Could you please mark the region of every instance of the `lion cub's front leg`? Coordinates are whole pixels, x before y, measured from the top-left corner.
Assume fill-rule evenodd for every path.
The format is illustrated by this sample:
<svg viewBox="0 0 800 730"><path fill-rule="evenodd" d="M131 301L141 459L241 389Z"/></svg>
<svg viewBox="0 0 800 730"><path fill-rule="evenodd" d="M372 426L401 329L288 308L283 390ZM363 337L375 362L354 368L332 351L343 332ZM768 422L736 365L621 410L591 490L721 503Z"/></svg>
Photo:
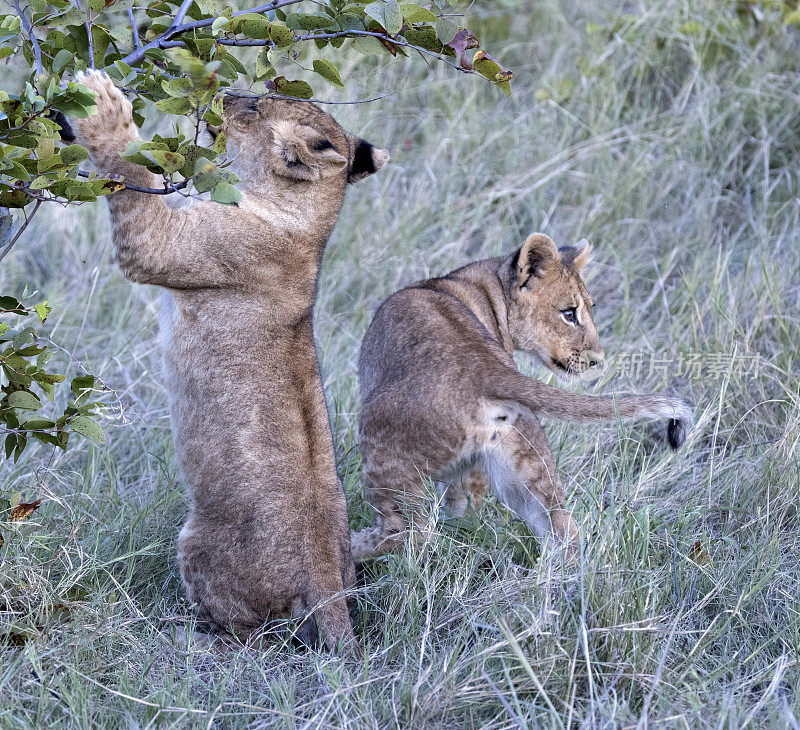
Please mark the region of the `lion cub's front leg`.
<svg viewBox="0 0 800 730"><path fill-rule="evenodd" d="M209 239L207 231L222 229L233 237L237 235L235 212L201 205L186 209L168 208L162 196L130 190L123 190L106 197L111 217L115 259L125 275L134 282L184 289L225 286L231 282L231 260L223 260L224 249ZM86 147L99 173L119 176L126 184L149 188L157 188L155 175L143 167L127 161L120 156L132 141L140 139L133 119L131 104L103 72L90 71L75 77L95 94L97 113L85 119L72 120L77 142ZM245 222L246 230L252 234L253 227Z"/></svg>
<svg viewBox="0 0 800 730"><path fill-rule="evenodd" d="M154 180L154 176L144 168L125 161L119 155L126 150L130 142L139 138L138 131L133 119L131 104L115 86L109 77L101 72L93 70L76 75L76 81L82 84L95 94L96 114L84 119L73 120L72 125L79 143L89 151L92 161L101 173L122 175L126 182L143 186L150 186Z"/></svg>

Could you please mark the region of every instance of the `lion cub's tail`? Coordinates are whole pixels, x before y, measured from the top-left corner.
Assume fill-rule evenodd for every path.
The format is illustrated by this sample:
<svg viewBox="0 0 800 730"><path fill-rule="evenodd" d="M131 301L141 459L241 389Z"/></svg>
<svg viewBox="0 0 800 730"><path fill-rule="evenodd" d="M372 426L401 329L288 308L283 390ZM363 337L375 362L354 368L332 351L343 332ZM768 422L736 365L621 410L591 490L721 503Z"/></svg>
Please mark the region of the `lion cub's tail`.
<svg viewBox="0 0 800 730"><path fill-rule="evenodd" d="M659 419L668 419L667 436L670 446L675 450L683 444L694 423L693 412L685 403L674 397L655 395L588 396L564 391L518 373L509 373L497 381L493 381L494 399L515 402L540 416L581 423L605 421L612 421L618 418L628 421Z"/></svg>

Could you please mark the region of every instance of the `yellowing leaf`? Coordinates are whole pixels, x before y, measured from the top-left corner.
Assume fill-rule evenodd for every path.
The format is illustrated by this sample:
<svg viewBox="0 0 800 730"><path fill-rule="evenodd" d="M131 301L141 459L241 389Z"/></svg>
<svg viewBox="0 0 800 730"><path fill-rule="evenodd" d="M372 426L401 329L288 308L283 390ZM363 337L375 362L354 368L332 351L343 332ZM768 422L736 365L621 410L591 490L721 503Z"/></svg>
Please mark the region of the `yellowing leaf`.
<svg viewBox="0 0 800 730"><path fill-rule="evenodd" d="M12 509L9 515L9 521L19 522L28 518L34 511L38 509L42 501L40 498L31 503L20 502Z"/></svg>
<svg viewBox="0 0 800 730"><path fill-rule="evenodd" d="M704 549L700 541L696 541L692 548L689 552L688 557L691 561L701 566L710 565L711 563L711 558L708 553Z"/></svg>
<svg viewBox="0 0 800 730"><path fill-rule="evenodd" d="M38 304L34 305L33 309L39 318L43 325L52 309L48 304L48 300L46 300Z"/></svg>
<svg viewBox="0 0 800 730"><path fill-rule="evenodd" d="M513 77L513 73L503 68L488 54L484 51L480 50L475 53L473 60L474 70L499 86L506 95L510 96L510 81Z"/></svg>

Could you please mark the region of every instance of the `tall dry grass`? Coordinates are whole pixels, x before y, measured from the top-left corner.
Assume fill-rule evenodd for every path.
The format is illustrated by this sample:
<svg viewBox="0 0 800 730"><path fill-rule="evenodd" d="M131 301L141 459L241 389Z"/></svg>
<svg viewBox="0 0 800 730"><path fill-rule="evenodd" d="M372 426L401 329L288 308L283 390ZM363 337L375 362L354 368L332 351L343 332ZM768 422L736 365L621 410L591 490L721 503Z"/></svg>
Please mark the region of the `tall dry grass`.
<svg viewBox="0 0 800 730"><path fill-rule="evenodd" d="M534 3L476 3L473 22L516 74L512 99L474 78L457 78L449 68L402 61L379 67L356 56L364 84L349 89L354 98L393 88L396 95L366 106L336 107L335 115L347 128L392 149L392 165L351 190L324 263L316 315L320 356L353 527L372 519L360 493L355 364L359 341L377 304L398 287L478 258L512 250L530 230L543 230L563 244L587 237L597 249L588 284L598 302L596 320L613 367L593 391L671 389L695 403L700 425L683 451L670 454L648 428L545 424L586 542L578 566L565 567L543 556L519 522L494 504L472 520L454 521L432 509L433 538L427 546L378 561L361 572L358 627L369 656L361 666L287 646L279 635L261 651L215 653L196 633L174 569L175 542L185 503L173 456L156 342L157 292L125 282L112 264L104 205L44 213L0 269L4 291L31 282L55 304L51 336L110 387L108 402L123 414L107 423L107 447L83 445L64 454L41 450L2 466L3 485L46 499L33 520L2 529L7 541L0 553L0 727L367 727L756 727L797 728L800 711L800 531L800 419L798 415L800 87L797 32L764 22L735 25L734 3L640 2L603 10L595 4L539 0ZM737 371L740 356L758 357L758 373ZM545 376L521 360L524 371Z"/></svg>

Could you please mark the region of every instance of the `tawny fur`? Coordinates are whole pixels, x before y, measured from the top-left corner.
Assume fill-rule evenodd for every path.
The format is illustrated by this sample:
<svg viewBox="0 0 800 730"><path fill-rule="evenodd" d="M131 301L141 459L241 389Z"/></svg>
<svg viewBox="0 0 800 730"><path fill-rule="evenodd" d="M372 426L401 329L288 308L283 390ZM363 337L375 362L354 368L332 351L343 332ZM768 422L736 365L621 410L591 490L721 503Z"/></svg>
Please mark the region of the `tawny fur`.
<svg viewBox="0 0 800 730"><path fill-rule="evenodd" d="M376 511L377 526L352 533L353 556L358 562L400 547L408 529L419 525L424 476L444 484L446 505L459 516L470 506L479 509L488 487L538 535L573 544L579 538L576 524L566 507L564 491L556 473L554 459L538 418L542 416L578 422L609 420L670 419L669 440L675 449L682 443L693 420L691 409L675 398L655 395L594 397L566 392L520 374L512 357L515 349L531 354L556 373L576 375L604 359L591 311L592 303L580 275L591 249L585 241L559 250L548 236L534 233L514 255L478 261L440 278L419 282L394 294L381 305L362 343L359 364L361 398L360 435L367 495Z"/></svg>
<svg viewBox="0 0 800 730"><path fill-rule="evenodd" d="M344 199L346 183L379 170L389 155L344 132L332 118L313 105L278 100L226 98L223 125L234 170L242 177L243 198L238 207L206 202L171 210L162 197L125 190L108 198L116 260L129 280L167 288L161 335L176 453L189 493L189 514L179 537L178 559L188 598L199 607L200 618L245 640L273 617L305 617L313 608L316 628L327 646L356 644L343 591L354 583L345 500L336 470L333 444L313 340L312 313L320 261ZM77 140L88 149L98 171L120 175L126 183L155 188L157 180L146 169L126 162L119 155L138 135L128 102L103 73L91 72L77 78L97 95L97 115L74 123Z"/></svg>

